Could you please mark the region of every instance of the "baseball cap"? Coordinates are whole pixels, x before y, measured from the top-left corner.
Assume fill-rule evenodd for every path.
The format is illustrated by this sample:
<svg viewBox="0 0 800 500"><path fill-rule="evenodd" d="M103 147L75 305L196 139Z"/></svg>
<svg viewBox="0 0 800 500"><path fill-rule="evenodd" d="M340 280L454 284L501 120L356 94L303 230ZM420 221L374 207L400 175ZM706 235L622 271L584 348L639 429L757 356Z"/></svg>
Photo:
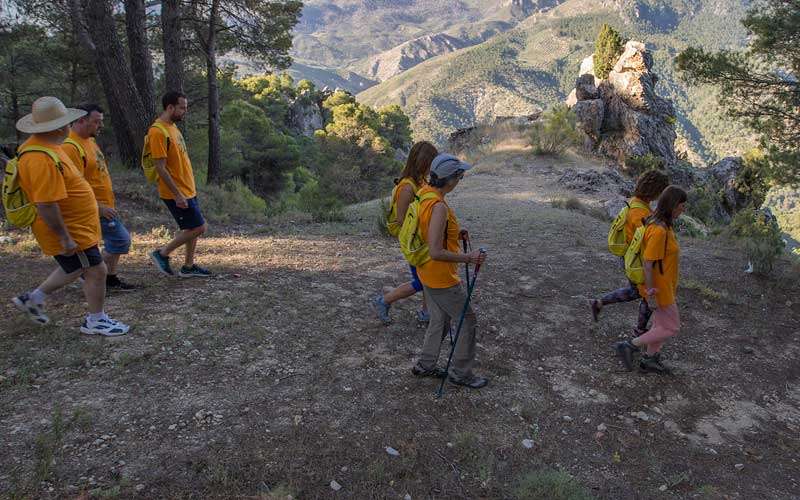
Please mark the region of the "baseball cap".
<svg viewBox="0 0 800 500"><path fill-rule="evenodd" d="M430 172L440 179L448 177L460 170L465 171L470 169L473 167L450 154L443 153L435 157L432 162Z"/></svg>

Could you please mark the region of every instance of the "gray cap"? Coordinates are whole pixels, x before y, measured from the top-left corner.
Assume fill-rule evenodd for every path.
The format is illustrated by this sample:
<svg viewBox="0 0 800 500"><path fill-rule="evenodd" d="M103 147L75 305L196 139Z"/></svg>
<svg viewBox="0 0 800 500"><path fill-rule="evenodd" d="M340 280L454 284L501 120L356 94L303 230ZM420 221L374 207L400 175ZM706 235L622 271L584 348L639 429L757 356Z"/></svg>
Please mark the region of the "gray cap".
<svg viewBox="0 0 800 500"><path fill-rule="evenodd" d="M443 153L435 157L432 162L430 172L440 179L448 177L460 170L466 171L472 168L472 166L460 160L451 154Z"/></svg>

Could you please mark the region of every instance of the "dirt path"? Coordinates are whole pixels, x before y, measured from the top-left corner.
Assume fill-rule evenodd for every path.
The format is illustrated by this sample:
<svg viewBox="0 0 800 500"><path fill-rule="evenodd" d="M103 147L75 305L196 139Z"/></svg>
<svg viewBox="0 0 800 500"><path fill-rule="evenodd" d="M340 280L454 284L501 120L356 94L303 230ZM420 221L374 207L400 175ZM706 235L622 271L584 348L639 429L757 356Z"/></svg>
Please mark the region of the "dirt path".
<svg viewBox="0 0 800 500"><path fill-rule="evenodd" d="M479 317L479 371L491 377L491 386L476 393L449 387L444 399L434 399L435 382L415 379L408 370L424 334L414 320L417 298L392 309L393 325L380 326L366 304L381 286L405 281L406 271L394 243L373 233L374 203L354 208L345 223L327 225L278 223L262 228L216 228L201 246L202 261L218 273L208 282L162 279L148 264L145 253L165 237L152 219L134 221L136 249L125 265L127 278L145 285L138 292L110 297L109 312L135 325L132 335L116 339L85 338L75 332L82 311L77 288L58 293L48 308L56 323L43 329L27 323L4 300L0 344L0 496L55 498L82 494L124 498L245 496L311 498L514 498L532 494L518 486L523 478L541 478L545 470L564 470L599 498L788 498L800 496L800 385L800 299L796 275L783 264L769 281L743 274L739 256L721 240L683 240L683 287L679 295L684 330L664 351L680 374L666 379L622 372L609 347L628 332L635 316L635 304L609 308L599 324L592 325L585 299L622 283L616 260L603 249L606 224L577 212L550 208L561 163L533 160L517 153L499 153L483 160L450 201L476 242L489 250L490 258L479 279L475 301ZM32 285L51 267L26 239L0 247L4 270L0 298Z"/></svg>

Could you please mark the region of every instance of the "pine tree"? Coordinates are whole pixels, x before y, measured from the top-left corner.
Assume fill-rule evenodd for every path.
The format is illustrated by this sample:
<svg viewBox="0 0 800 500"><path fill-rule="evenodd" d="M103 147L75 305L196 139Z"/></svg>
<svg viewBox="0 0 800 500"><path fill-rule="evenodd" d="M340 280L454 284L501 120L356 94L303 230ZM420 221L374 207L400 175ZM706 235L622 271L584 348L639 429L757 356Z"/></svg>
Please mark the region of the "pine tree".
<svg viewBox="0 0 800 500"><path fill-rule="evenodd" d="M597 78L605 79L613 68L622 52L624 43L620 34L613 28L607 24L603 24L597 38L595 45L595 52L593 57L594 65L594 73Z"/></svg>

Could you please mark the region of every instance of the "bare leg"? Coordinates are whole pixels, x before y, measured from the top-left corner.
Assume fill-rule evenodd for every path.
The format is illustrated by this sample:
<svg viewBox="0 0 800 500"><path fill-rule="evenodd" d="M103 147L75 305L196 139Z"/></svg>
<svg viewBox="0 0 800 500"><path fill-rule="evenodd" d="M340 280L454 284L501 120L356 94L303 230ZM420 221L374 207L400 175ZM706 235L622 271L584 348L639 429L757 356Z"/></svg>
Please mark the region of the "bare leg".
<svg viewBox="0 0 800 500"><path fill-rule="evenodd" d="M120 254L111 254L104 251L103 254L103 259L106 265L107 269L107 275L116 275L116 271L117 265L121 256Z"/></svg>
<svg viewBox="0 0 800 500"><path fill-rule="evenodd" d="M91 267L84 272L84 292L88 305L89 313L97 314L103 312L104 303L106 292L106 280L107 270L104 262L98 265Z"/></svg>
<svg viewBox="0 0 800 500"><path fill-rule="evenodd" d="M191 267L194 263L194 258L198 235L194 238L186 242L185 247L185 261L184 265L187 267Z"/></svg>
<svg viewBox="0 0 800 500"><path fill-rule="evenodd" d="M181 230L165 247L160 250L161 255L165 257L169 256L172 253L179 247L184 245L191 240L195 239L205 231L205 226L200 226L202 227L190 230Z"/></svg>
<svg viewBox="0 0 800 500"><path fill-rule="evenodd" d="M58 266L38 288L46 294L50 294L76 280L82 274L83 270L79 270L73 273L67 274Z"/></svg>
<svg viewBox="0 0 800 500"><path fill-rule="evenodd" d="M384 302L388 305L393 303L397 301L414 295L416 291L413 287L412 282L407 282L395 288L384 294L383 298Z"/></svg>

